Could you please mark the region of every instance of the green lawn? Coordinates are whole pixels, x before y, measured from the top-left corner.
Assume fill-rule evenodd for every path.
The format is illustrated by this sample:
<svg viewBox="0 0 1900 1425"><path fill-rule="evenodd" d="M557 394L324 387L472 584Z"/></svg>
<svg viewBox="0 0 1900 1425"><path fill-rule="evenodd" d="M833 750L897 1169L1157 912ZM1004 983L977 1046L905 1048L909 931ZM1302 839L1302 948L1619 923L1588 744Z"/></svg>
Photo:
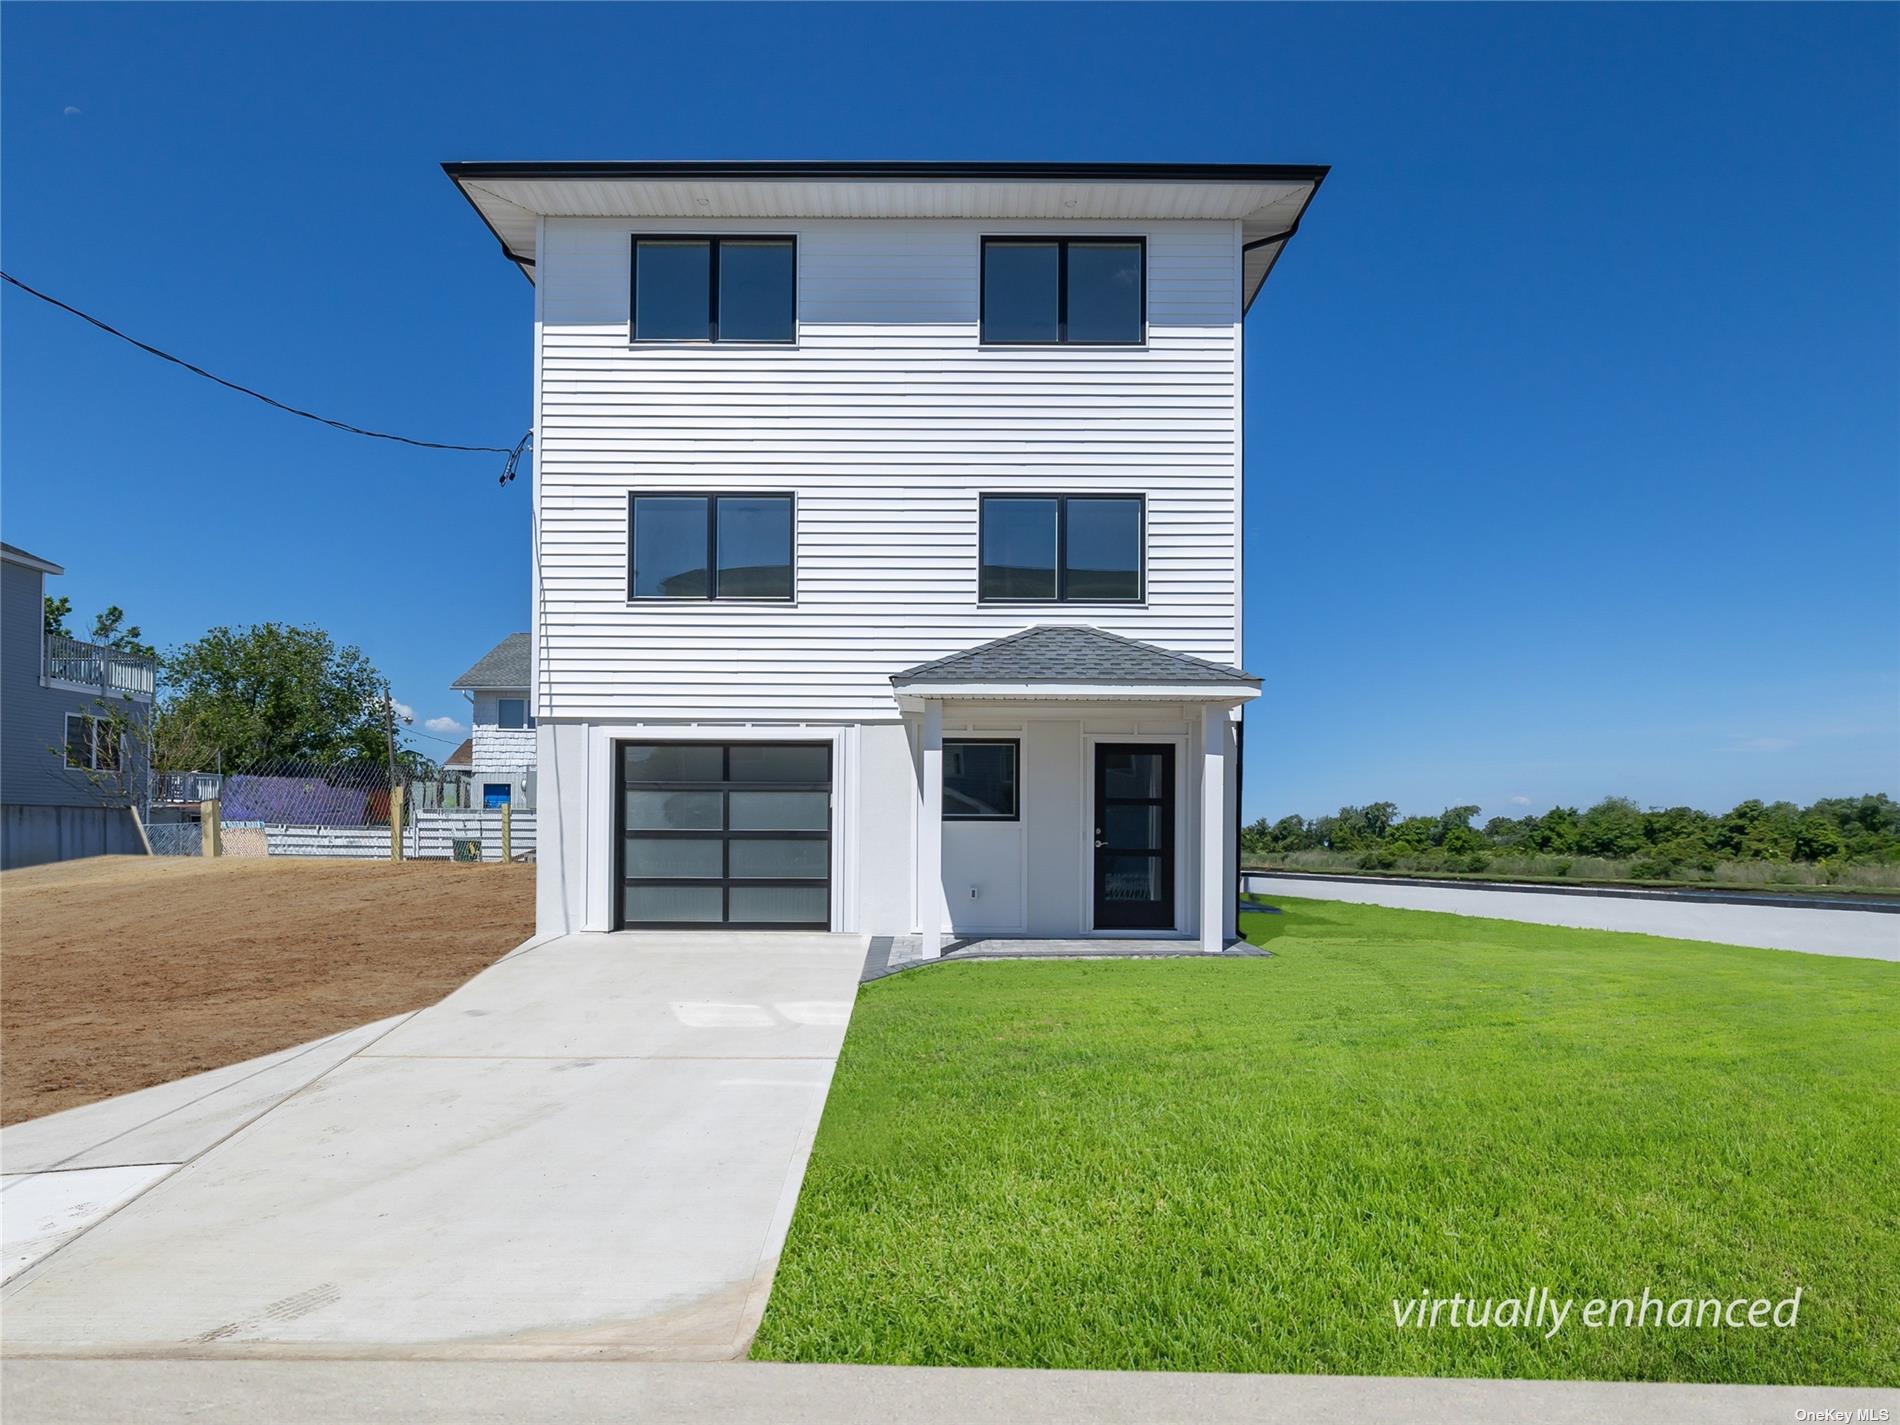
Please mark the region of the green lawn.
<svg viewBox="0 0 1900 1425"><path fill-rule="evenodd" d="M1243 929L1269 959L971 963L902 974L862 990L754 1357L800 1361L1896 1385L1900 1376L1900 968L1890 964L1288 899L1284 914L1244 916ZM1794 1328L1583 1327L1581 1302L1593 1297L1783 1297L1804 1292ZM1523 1328L1395 1328L1392 1301L1424 1292L1516 1298L1539 1287L1581 1303L1553 1339Z"/></svg>

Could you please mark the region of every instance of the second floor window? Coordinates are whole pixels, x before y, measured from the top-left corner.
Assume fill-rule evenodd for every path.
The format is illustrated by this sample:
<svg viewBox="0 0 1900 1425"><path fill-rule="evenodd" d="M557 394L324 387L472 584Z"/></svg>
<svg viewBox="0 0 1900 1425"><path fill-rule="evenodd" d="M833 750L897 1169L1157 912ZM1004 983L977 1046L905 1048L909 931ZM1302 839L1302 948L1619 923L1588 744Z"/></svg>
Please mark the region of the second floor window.
<svg viewBox="0 0 1900 1425"><path fill-rule="evenodd" d="M793 599L793 503L791 495L715 494L669 494L630 495L629 592L632 599Z"/></svg>
<svg viewBox="0 0 1900 1425"><path fill-rule="evenodd" d="M507 730L531 729L535 726L533 719L527 714L527 700L519 698L502 698L497 700L497 724L499 728Z"/></svg>
<svg viewBox="0 0 1900 1425"><path fill-rule="evenodd" d="M631 337L637 342L720 342L789 343L795 342L795 240L789 237L656 235L633 237Z"/></svg>
<svg viewBox="0 0 1900 1425"><path fill-rule="evenodd" d="M1143 595L1144 506L1141 496L1052 495L992 496L981 496L979 547L979 600L992 601L1141 602Z"/></svg>
<svg viewBox="0 0 1900 1425"><path fill-rule="evenodd" d="M1054 344L1139 345L1145 340L1145 244L1139 238L1007 238L983 238L981 284L981 343L988 345L1035 345Z"/></svg>

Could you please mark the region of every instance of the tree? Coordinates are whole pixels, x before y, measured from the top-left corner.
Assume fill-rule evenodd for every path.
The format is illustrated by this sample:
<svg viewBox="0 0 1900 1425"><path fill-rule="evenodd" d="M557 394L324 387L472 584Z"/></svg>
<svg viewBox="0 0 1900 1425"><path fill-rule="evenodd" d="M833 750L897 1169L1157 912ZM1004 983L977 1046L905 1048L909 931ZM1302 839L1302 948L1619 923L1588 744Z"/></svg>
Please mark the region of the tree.
<svg viewBox="0 0 1900 1425"><path fill-rule="evenodd" d="M386 761L384 680L369 659L354 645L339 647L322 629L268 623L243 628L216 627L194 642L172 650L165 659L169 695L159 711L154 741L160 767L209 766L221 757L226 767L270 761Z"/></svg>
<svg viewBox="0 0 1900 1425"><path fill-rule="evenodd" d="M1631 799L1607 796L1582 814L1577 827L1576 849L1582 854L1610 858L1632 855L1644 848L1643 814Z"/></svg>
<svg viewBox="0 0 1900 1425"><path fill-rule="evenodd" d="M1469 827L1470 820L1481 809L1475 805L1463 805L1444 809L1439 818L1433 836L1433 842L1454 855L1468 854L1486 849L1487 844L1483 834Z"/></svg>
<svg viewBox="0 0 1900 1425"><path fill-rule="evenodd" d="M1847 847L1836 824L1826 816L1810 812L1798 824L1793 850L1794 859L1811 862L1826 860L1841 855Z"/></svg>
<svg viewBox="0 0 1900 1425"><path fill-rule="evenodd" d="M112 605L95 617L92 638L93 642L157 661L158 654L155 648L141 641L142 630L138 625L122 626L125 616L123 610L118 605Z"/></svg>
<svg viewBox="0 0 1900 1425"><path fill-rule="evenodd" d="M69 597L63 596L56 599L47 595L43 600L44 610L44 631L46 635L70 638L72 634L65 621L71 614L71 602Z"/></svg>

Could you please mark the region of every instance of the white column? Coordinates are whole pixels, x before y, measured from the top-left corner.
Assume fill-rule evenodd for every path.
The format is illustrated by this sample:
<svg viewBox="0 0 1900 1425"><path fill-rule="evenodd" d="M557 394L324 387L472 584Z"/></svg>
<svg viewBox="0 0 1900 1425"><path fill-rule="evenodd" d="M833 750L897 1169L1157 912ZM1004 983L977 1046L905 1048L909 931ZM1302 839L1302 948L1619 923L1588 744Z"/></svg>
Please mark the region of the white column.
<svg viewBox="0 0 1900 1425"><path fill-rule="evenodd" d="M1216 705L1205 705L1202 715L1200 801L1200 857L1201 885L1199 929L1202 950L1217 953L1224 949L1224 927L1227 903L1236 891L1227 885L1224 845L1227 811L1225 793L1225 766L1227 717L1225 709Z"/></svg>
<svg viewBox="0 0 1900 1425"><path fill-rule="evenodd" d="M923 706L921 748L922 803L918 839L918 892L922 958L933 959L940 955L944 915L941 866L942 832L942 777L943 707L940 699L926 699Z"/></svg>

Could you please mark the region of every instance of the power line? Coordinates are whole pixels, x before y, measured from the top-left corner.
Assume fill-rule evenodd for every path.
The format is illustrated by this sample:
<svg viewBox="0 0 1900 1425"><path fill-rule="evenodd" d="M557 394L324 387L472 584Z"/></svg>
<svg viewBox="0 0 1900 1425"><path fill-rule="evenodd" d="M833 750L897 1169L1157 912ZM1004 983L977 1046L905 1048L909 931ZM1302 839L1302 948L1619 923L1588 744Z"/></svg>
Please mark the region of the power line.
<svg viewBox="0 0 1900 1425"><path fill-rule="evenodd" d="M458 452L503 454L509 458L500 482L505 484L515 477L517 464L533 433L526 434L513 448L437 442L372 430L295 407L241 384L216 375L186 360L132 337L98 318L35 288L6 272L0 270L0 279L24 292L156 357L184 368L194 374L235 392L248 396L283 412L353 434L422 448Z"/></svg>

